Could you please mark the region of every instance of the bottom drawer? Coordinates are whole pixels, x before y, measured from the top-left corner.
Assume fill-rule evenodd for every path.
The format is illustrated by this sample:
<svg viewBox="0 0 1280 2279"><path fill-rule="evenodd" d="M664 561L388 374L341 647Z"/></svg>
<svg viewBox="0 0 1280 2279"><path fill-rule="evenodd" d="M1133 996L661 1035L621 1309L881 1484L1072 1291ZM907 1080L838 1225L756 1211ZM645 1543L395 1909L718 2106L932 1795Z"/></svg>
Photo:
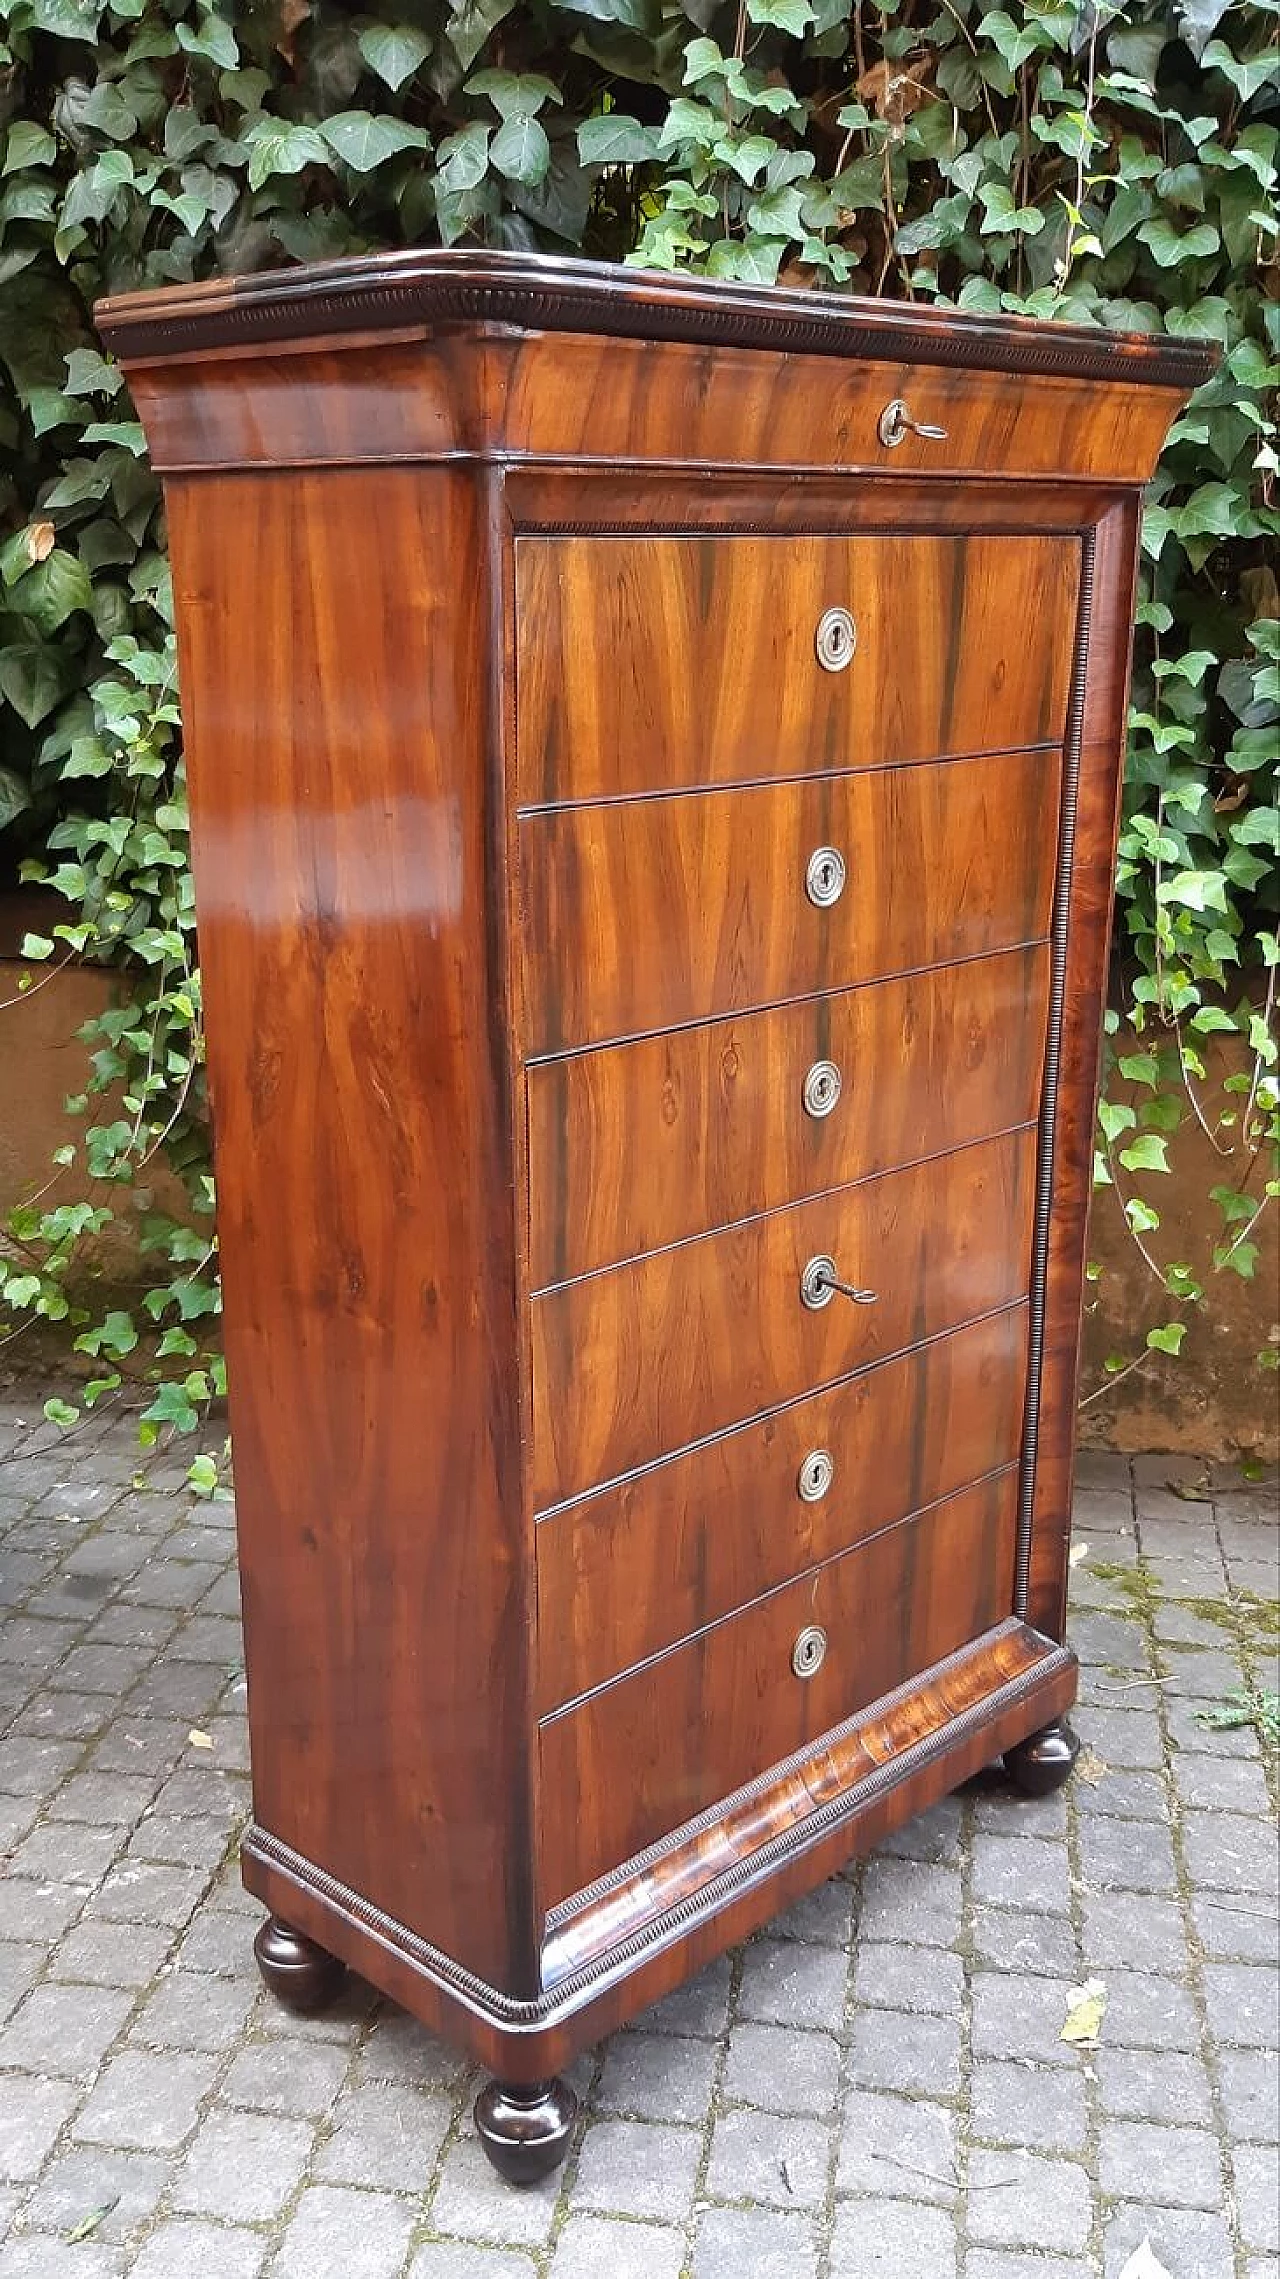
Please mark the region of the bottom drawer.
<svg viewBox="0 0 1280 2279"><path fill-rule="evenodd" d="M553 1906L1004 1619L1012 1608L1018 1474L1013 1466L816 1568L541 1725L542 1904ZM826 1653L812 1676L796 1675L792 1658L802 1633L815 1627L825 1633Z"/></svg>

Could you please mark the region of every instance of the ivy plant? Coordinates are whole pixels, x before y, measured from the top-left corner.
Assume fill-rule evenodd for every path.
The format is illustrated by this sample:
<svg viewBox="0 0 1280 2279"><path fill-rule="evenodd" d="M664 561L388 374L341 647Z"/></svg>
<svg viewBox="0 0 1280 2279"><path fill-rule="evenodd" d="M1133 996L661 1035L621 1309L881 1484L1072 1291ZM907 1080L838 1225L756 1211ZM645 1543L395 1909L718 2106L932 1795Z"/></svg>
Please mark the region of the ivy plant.
<svg viewBox="0 0 1280 2279"><path fill-rule="evenodd" d="M35 987L72 958L116 968L118 1001L85 1029L85 1077L58 1160L89 1175L93 1203L32 1202L14 1215L0 1266L0 1336L62 1322L95 1369L75 1404L50 1404L63 1423L136 1377L149 1385L143 1436L194 1429L221 1393L216 1240L177 684L161 499L121 374L96 344L89 309L100 293L424 241L572 251L660 266L1218 340L1225 360L1173 431L1148 506L1119 881L1119 974L1096 1176L1116 1185L1153 1298L1146 1352L1176 1352L1220 1277L1253 1274L1261 1216L1276 1195L1277 743L1280 733L1275 401L1280 302L1275 191L1280 124L1277 0L538 0L395 0L367 12L328 0L0 0L0 822L10 875L49 888L57 917L25 940ZM1220 1230L1208 1276L1160 1248L1159 1187L1173 1134L1191 1118L1206 1126L1219 1168L1204 1208ZM141 1283L101 1294L88 1266L103 1231L142 1201ZM161 1159L183 1180L186 1209L147 1208L148 1185ZM1211 1055L1226 1036L1237 1063L1219 1092ZM193 1484L212 1491L218 1468L199 1458Z"/></svg>

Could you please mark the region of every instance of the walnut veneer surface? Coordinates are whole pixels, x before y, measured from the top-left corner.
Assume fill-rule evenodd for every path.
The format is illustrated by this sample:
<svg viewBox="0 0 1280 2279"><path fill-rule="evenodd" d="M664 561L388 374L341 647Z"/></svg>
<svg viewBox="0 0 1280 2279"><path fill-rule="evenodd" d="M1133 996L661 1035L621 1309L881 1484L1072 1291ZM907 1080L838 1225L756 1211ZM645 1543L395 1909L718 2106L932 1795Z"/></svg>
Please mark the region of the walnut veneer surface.
<svg viewBox="0 0 1280 2279"><path fill-rule="evenodd" d="M318 1941L493 2066L506 2084L533 2084L920 1806L1062 1716L1075 1687L1062 1632L1085 1220L1141 493L1171 419L1212 360L1199 346L458 251L343 263L102 304L167 487L214 1108L254 1778L245 1878L304 1942L276 1936L278 1969Z"/></svg>

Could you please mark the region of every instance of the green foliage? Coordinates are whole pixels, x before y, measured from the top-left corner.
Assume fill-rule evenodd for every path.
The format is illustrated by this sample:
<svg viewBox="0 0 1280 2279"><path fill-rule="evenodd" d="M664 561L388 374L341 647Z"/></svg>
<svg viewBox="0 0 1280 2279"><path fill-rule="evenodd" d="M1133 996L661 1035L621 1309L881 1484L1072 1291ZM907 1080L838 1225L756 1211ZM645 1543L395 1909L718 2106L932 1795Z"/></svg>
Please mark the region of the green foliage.
<svg viewBox="0 0 1280 2279"><path fill-rule="evenodd" d="M366 15L325 0L0 0L0 823L26 877L52 887L66 915L27 945L34 960L99 959L119 967L124 1002L93 1024L73 1147L104 1200L18 1213L0 1291L8 1321L63 1320L101 1367L85 1402L149 1372L148 1433L193 1426L222 1387L200 1007L163 515L121 376L95 343L88 308L99 293L429 239L570 250L768 283L778 279L1219 340L1226 362L1175 428L1148 506L1120 883L1121 929L1132 981L1114 1025L1115 1087L1102 1116L1098 1175L1119 1185L1130 1230L1159 1285L1147 1350L1173 1353L1206 1291L1188 1266L1163 1264L1152 1246L1167 1138L1190 1115L1207 1124L1223 1165L1208 1206L1222 1218L1214 1271L1250 1275L1277 1111L1275 750L1280 719L1280 614L1273 561L1278 257L1274 194L1280 109L1276 0L1012 0L1008 9L972 0L721 0L412 0ZM76 1266L161 1157L184 1178L190 1211L144 1220L154 1278L135 1307L94 1312L78 1292ZM1209 1040L1231 1030L1249 1058L1227 1111L1206 1109Z"/></svg>

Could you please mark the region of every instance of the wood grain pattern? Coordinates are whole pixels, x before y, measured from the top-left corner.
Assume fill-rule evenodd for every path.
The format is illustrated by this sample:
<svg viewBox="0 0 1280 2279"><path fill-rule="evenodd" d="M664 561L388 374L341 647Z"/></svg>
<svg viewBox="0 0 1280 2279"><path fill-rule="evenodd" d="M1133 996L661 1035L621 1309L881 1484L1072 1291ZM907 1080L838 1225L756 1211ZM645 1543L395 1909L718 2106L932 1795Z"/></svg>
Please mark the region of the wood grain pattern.
<svg viewBox="0 0 1280 2279"><path fill-rule="evenodd" d="M273 1833L498 1982L519 1983L534 1969L526 1846L511 1840L526 1811L526 1533L518 1456L510 1096L485 1047L490 1020L505 1001L504 953L488 912L493 814L485 750L480 522L470 478L405 470L168 489L214 1111L256 1815ZM467 578L468 611L455 611L457 577Z"/></svg>
<svg viewBox="0 0 1280 2279"><path fill-rule="evenodd" d="M536 1530L539 1612L538 1701L545 1714L817 1563L1017 1459L1026 1383L1027 1307L1017 1304L822 1393L803 1399L559 1511ZM803 1501L797 1485L802 1463L815 1448L829 1453L835 1470L830 1490L817 1502Z"/></svg>
<svg viewBox="0 0 1280 2279"><path fill-rule="evenodd" d="M532 1468L535 1503L541 1511L688 1444L1023 1296L1027 1288L1035 1155L1033 1133L1024 1130L770 1214L544 1294L533 1302L534 1442ZM806 1310L799 1293L804 1264L815 1254L830 1254L844 1279L878 1292L875 1304L856 1305L838 1294L820 1311Z"/></svg>
<svg viewBox="0 0 1280 2279"><path fill-rule="evenodd" d="M1017 1474L1008 1471L834 1559L541 1725L543 1812L542 1889L549 1904L561 1900L777 1762L994 1625L1011 1611ZM826 1658L813 1678L797 1679L789 1661L798 1632L815 1623L829 1636Z"/></svg>
<svg viewBox="0 0 1280 2279"><path fill-rule="evenodd" d="M1019 950L536 1064L527 1071L531 1281L539 1288L607 1266L781 1204L924 1158L1033 1119L1039 1108L1050 966L1044 946ZM805 1075L821 1060L838 1070L842 1086L835 1108L817 1117L804 1107Z"/></svg>
<svg viewBox="0 0 1280 2279"><path fill-rule="evenodd" d="M542 812L519 823L525 1048L531 1056L660 1029L1038 940L1048 931L1054 880L1060 764L1057 753L1023 752L784 784ZM849 871L844 893L833 907L815 908L804 887L810 855L824 845L840 851Z"/></svg>
<svg viewBox="0 0 1280 2279"><path fill-rule="evenodd" d="M984 751L998 717L1001 746L1058 743L1064 727L1080 550L1071 539L976 537L755 538L522 537L517 540L517 796L525 805L589 799L740 780L766 779ZM814 639L825 610L849 610L856 624L857 648L847 668L831 673L818 662Z"/></svg>

